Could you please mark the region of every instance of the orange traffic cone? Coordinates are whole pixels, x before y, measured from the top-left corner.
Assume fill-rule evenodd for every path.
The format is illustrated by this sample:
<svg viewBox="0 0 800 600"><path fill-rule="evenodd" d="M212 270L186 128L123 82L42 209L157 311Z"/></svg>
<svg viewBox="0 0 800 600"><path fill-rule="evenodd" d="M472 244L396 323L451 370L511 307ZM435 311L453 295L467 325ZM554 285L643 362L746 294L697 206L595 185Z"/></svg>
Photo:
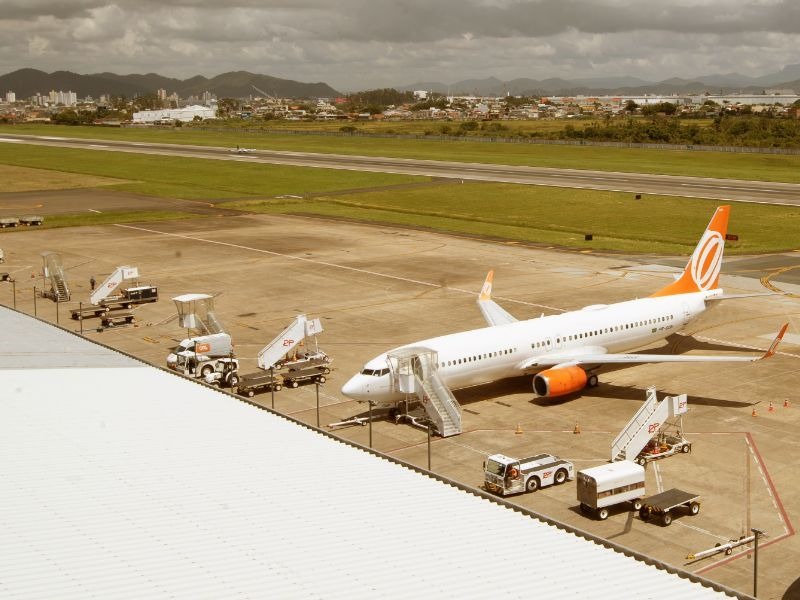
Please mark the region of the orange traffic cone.
<svg viewBox="0 0 800 600"><path fill-rule="evenodd" d="M522 434L523 432L522 428L520 423L518 423L515 432L515 434Z"/></svg>
<svg viewBox="0 0 800 600"><path fill-rule="evenodd" d="M580 434L581 432L580 426L578 422L576 422L575 425L573 432L575 434Z"/></svg>
<svg viewBox="0 0 800 600"><path fill-rule="evenodd" d="M755 407L753 407L751 415L752 417L756 417L757 415Z"/></svg>
<svg viewBox="0 0 800 600"><path fill-rule="evenodd" d="M775 411L772 400L769 404L768 412L773 412Z"/></svg>
<svg viewBox="0 0 800 600"><path fill-rule="evenodd" d="M787 399L785 399L783 404L784 408L788 408L790 407L789 400Z"/></svg>

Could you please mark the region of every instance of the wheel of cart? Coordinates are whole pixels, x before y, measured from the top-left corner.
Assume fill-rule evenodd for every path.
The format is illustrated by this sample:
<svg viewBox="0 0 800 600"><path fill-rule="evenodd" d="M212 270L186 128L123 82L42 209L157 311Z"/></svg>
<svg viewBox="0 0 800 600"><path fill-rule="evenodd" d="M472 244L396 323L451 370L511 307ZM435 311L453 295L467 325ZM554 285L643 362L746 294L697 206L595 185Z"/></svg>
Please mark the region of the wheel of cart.
<svg viewBox="0 0 800 600"><path fill-rule="evenodd" d="M634 511L639 511L641 510L643 505L641 499L636 499L631 501L631 504Z"/></svg>
<svg viewBox="0 0 800 600"><path fill-rule="evenodd" d="M661 517L662 523L665 526L669 526L673 520L672 516L669 511L665 511Z"/></svg>
<svg viewBox="0 0 800 600"><path fill-rule="evenodd" d="M318 375L320 376L316 377L316 382L321 384L326 382L326 377L323 375Z"/></svg>
<svg viewBox="0 0 800 600"><path fill-rule="evenodd" d="M609 515L609 509L604 507L597 510L596 513L598 519L602 520L606 520Z"/></svg>
<svg viewBox="0 0 800 600"><path fill-rule="evenodd" d="M292 388L293 389L298 387L299 385L299 383L295 380L291 380L287 382L288 387Z"/></svg>

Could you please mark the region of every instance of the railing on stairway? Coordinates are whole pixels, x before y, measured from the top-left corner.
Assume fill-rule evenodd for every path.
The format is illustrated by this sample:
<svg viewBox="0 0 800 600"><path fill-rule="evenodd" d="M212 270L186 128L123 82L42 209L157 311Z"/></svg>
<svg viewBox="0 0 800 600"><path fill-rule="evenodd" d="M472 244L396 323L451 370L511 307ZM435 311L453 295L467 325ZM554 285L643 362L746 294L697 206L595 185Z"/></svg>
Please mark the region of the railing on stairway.
<svg viewBox="0 0 800 600"><path fill-rule="evenodd" d="M615 439L612 444L611 461L627 459L627 447L649 423L651 417L658 408L658 401L655 386L647 387L647 399Z"/></svg>

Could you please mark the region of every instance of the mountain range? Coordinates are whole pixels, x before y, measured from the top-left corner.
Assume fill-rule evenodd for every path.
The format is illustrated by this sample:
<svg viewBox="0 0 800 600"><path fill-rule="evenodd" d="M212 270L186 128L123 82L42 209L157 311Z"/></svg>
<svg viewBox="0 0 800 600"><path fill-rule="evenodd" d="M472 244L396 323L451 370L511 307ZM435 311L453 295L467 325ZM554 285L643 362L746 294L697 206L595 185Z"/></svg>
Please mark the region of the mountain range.
<svg viewBox="0 0 800 600"><path fill-rule="evenodd" d="M573 79L551 78L540 80L521 78L505 81L492 77L481 79L470 79L449 83L427 81L398 86L399 91L423 90L447 94L472 94L480 96L522 95L528 96L593 94L598 95L612 94L629 95L653 94L722 93L740 92L745 93L761 93L768 88L794 89L800 91L800 64L785 65L780 71L757 77L752 77L734 73L706 75L690 79L674 78L658 81L650 81L634 77L598 77Z"/></svg>
<svg viewBox="0 0 800 600"><path fill-rule="evenodd" d="M165 89L169 95L175 92L181 97L200 96L207 91L221 98L244 98L253 95L261 95L254 87L274 96L286 98L305 98L334 97L342 95L325 83L305 83L242 71L224 73L210 79L200 75L184 80L165 77L154 73L121 75L108 72L84 75L66 71L58 71L51 73L29 68L19 70L0 76L0 93L13 90L18 98L27 98L37 93L46 94L53 90L73 91L81 98L89 95L96 98L104 94L130 97L154 93L159 89Z"/></svg>
<svg viewBox="0 0 800 600"><path fill-rule="evenodd" d="M91 96L96 98L104 94L130 97L154 93L159 89L165 89L169 95L175 92L181 97L200 96L207 91L221 98L243 98L260 94L259 90L273 96L287 98L329 98L343 95L325 82L306 83L243 71L228 72L209 78L199 75L184 80L166 77L155 73L120 75L114 73L80 74L68 71L58 71L51 73L29 68L24 68L0 76L0 95L6 91L14 91L18 98L27 98L37 93L46 94L51 90L75 91L79 97ZM494 77L479 79L468 79L451 83L429 81L397 86L398 91L422 90L453 94L473 94L481 96L523 95L528 96L555 95L594 95L617 94L621 95L711 93L760 93L769 88L800 90L800 64L785 65L780 71L757 77L746 76L736 73L714 74L687 79L675 78L658 81L651 81L629 76L580 78L574 79L550 78L541 80L520 78L504 81Z"/></svg>

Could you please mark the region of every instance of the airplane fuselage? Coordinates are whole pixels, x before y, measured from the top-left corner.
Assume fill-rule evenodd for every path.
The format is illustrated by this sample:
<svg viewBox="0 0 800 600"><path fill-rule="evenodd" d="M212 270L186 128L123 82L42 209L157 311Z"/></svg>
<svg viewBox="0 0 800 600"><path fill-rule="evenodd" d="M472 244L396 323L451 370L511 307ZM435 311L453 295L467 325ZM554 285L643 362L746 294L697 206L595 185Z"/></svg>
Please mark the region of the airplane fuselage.
<svg viewBox="0 0 800 600"><path fill-rule="evenodd" d="M538 356L555 353L566 355L596 347L598 353L626 352L663 339L676 331L705 310L705 298L722 290L710 291L638 299L607 305L594 305L575 311L451 334L424 340L393 349L374 358L341 389L344 394L355 399L383 404L391 404L403 399L405 395L392 389L388 355L407 347L423 347L437 352L438 374L452 390L540 371L543 367L522 368ZM568 358L562 365L569 365Z"/></svg>

